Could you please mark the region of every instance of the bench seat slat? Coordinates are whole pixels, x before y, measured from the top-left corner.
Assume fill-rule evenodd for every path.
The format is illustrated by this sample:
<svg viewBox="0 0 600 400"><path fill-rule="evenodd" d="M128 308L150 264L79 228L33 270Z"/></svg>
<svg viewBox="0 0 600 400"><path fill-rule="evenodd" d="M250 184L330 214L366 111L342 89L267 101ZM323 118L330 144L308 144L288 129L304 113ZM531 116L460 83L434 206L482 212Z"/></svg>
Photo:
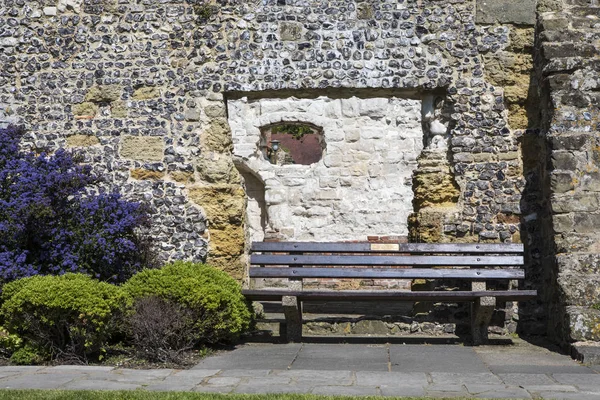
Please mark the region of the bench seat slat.
<svg viewBox="0 0 600 400"><path fill-rule="evenodd" d="M368 268L305 268L283 267L271 267L267 268L257 267L250 267L249 272L250 278L353 278L376 279L479 279L524 279L524 271L520 269L416 269L409 268L405 269L383 268L372 269Z"/></svg>
<svg viewBox="0 0 600 400"><path fill-rule="evenodd" d="M393 252L417 254L422 253L458 253L463 255L468 254L482 254L486 253L499 254L512 254L521 253L525 250L522 244L457 244L453 243L447 244L411 243L399 243L395 244L365 243L313 242L253 242L251 252L295 252L312 253L354 253L381 252L388 253Z"/></svg>
<svg viewBox="0 0 600 400"><path fill-rule="evenodd" d="M473 266L521 266L523 263L523 256L410 256L366 255L367 256L353 255L277 255L252 254L250 263L253 265L312 265L316 266L335 265L358 266Z"/></svg>
<svg viewBox="0 0 600 400"><path fill-rule="evenodd" d="M404 291L365 291L361 290L347 291L333 291L311 290L295 291L271 289L263 289L261 290L243 290L243 294L248 298L252 300L275 301L280 300L284 296L295 296L304 301L320 301L325 300L342 301L346 300L361 301L393 300L400 301L472 301L481 297L495 297L501 301L515 301L531 299L537 296L537 291L533 290L491 291L418 291L414 292Z"/></svg>

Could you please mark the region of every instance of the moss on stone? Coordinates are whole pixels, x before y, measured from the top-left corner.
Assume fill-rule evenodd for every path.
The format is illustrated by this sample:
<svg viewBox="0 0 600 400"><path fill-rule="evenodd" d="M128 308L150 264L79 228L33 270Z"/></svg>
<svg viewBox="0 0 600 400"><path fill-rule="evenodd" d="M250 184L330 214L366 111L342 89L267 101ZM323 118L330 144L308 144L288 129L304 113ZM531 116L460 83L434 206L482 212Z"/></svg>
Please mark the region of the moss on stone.
<svg viewBox="0 0 600 400"><path fill-rule="evenodd" d="M132 98L135 100L146 100L159 97L160 95L160 89L155 87L141 87L134 91Z"/></svg>
<svg viewBox="0 0 600 400"><path fill-rule="evenodd" d="M89 117L94 118L97 114L99 109L97 105L91 102L84 102L82 103L73 105L72 108L73 115L77 117Z"/></svg>
<svg viewBox="0 0 600 400"><path fill-rule="evenodd" d="M415 209L421 209L427 207L450 207L456 205L460 195L460 191L453 177L450 173L440 172L434 173L416 173L414 179L414 201Z"/></svg>
<svg viewBox="0 0 600 400"><path fill-rule="evenodd" d="M123 100L118 100L111 103L111 114L113 118L127 118L128 114L128 110L126 102L122 101Z"/></svg>

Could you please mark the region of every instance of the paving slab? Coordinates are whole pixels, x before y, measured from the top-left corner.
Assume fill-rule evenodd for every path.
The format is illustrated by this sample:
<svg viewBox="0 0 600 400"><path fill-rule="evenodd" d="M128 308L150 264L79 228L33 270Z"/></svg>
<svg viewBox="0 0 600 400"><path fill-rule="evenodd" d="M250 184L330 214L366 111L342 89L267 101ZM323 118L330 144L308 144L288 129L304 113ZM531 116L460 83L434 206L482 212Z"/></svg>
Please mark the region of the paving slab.
<svg viewBox="0 0 600 400"><path fill-rule="evenodd" d="M217 393L226 394L231 393L237 388L234 386L199 386L193 389L194 392L215 393Z"/></svg>
<svg viewBox="0 0 600 400"><path fill-rule="evenodd" d="M195 369L191 370L178 370L169 375L166 379L175 378L200 378L200 379L211 376L219 375L223 375L223 371L219 369Z"/></svg>
<svg viewBox="0 0 600 400"><path fill-rule="evenodd" d="M469 393L465 391L459 392L461 391L442 391L430 390L426 390L426 396L440 398L453 398L458 397L462 398L467 397L472 397L468 394Z"/></svg>
<svg viewBox="0 0 600 400"><path fill-rule="evenodd" d="M473 396L476 398L484 398L491 399L489 398L498 399L531 399L532 397L528 392L523 389L517 388L513 389L509 389L494 391L485 392Z"/></svg>
<svg viewBox="0 0 600 400"><path fill-rule="evenodd" d="M428 379L426 373L417 373L389 372L385 373L370 371L357 371L355 374L356 380L356 384L362 386L391 387L424 387L428 385Z"/></svg>
<svg viewBox="0 0 600 400"><path fill-rule="evenodd" d="M69 373L64 373L60 374L26 374L13 377L5 378L0 381L0 388L13 389L57 389L70 382L82 378L83 374Z"/></svg>
<svg viewBox="0 0 600 400"><path fill-rule="evenodd" d="M471 347L456 345L390 345L390 358L392 371L409 372L455 372L459 367L462 372L487 372L488 370L483 362Z"/></svg>
<svg viewBox="0 0 600 400"><path fill-rule="evenodd" d="M560 392L578 392L577 388L571 385L564 385L555 384L551 385L527 385L521 386L526 390L533 393L541 392L545 391Z"/></svg>
<svg viewBox="0 0 600 400"><path fill-rule="evenodd" d="M553 374L553 378L559 383L565 385L571 385L577 387L581 391L596 391L600 393L600 374L593 373L595 374Z"/></svg>
<svg viewBox="0 0 600 400"><path fill-rule="evenodd" d="M495 385L502 384L502 380L497 376L489 372L468 373L460 372L462 373L436 372L432 372L430 375L434 384L480 384ZM458 366L457 369L462 369L462 366Z"/></svg>
<svg viewBox="0 0 600 400"><path fill-rule="evenodd" d="M503 398L528 399L532 397L525 389L517 387L512 387L505 385L495 385L473 384L464 384L468 392L478 398Z"/></svg>
<svg viewBox="0 0 600 400"><path fill-rule="evenodd" d="M517 344L508 346L482 346L474 349L477 353L492 372L498 374L506 374L510 373L521 374L553 374L557 373L580 374L588 374L594 371L576 362L568 356L557 353L541 347L535 346L520 340Z"/></svg>
<svg viewBox="0 0 600 400"><path fill-rule="evenodd" d="M373 387L363 386L317 386L311 390L311 394L334 396L332 395L341 396L374 396L379 394L378 388Z"/></svg>
<svg viewBox="0 0 600 400"><path fill-rule="evenodd" d="M35 366L4 366L0 367L0 372L13 372L26 373L30 373L40 371L45 369L47 367Z"/></svg>
<svg viewBox="0 0 600 400"><path fill-rule="evenodd" d="M425 396L425 388L417 386L412 387L412 386L379 386L380 393L384 396L405 397L414 397Z"/></svg>
<svg viewBox="0 0 600 400"><path fill-rule="evenodd" d="M242 384L233 389L235 393L255 394L274 393L272 394L289 393L309 393L313 388L313 386L307 385L290 385L286 386L280 385L256 385L252 383Z"/></svg>
<svg viewBox="0 0 600 400"><path fill-rule="evenodd" d="M291 378L293 383L315 385L330 385L334 383L337 385L351 385L353 382L353 375L352 371L345 371L301 370L285 370L281 371L272 371L275 376Z"/></svg>
<svg viewBox="0 0 600 400"><path fill-rule="evenodd" d="M531 374L509 373L505 373L501 374L498 374L499 378L506 384L515 386L536 385L555 385L557 382L548 375L544 374Z"/></svg>
<svg viewBox="0 0 600 400"><path fill-rule="evenodd" d="M149 384L158 382L163 380L174 372L174 370L170 369L143 370L125 369L116 369L111 371L93 371L85 375L91 380L101 380L115 382L138 384Z"/></svg>
<svg viewBox="0 0 600 400"><path fill-rule="evenodd" d="M340 370L379 371L388 371L388 349L386 345L365 345L343 344L305 344L298 353L297 357L291 366L292 370L303 369L312 369L316 367L320 370Z"/></svg>
<svg viewBox="0 0 600 400"><path fill-rule="evenodd" d="M462 393L466 392L466 388L463 385L459 384L438 384L434 383L434 384L427 386L426 389L429 392L451 392L453 393L458 392Z"/></svg>
<svg viewBox="0 0 600 400"><path fill-rule="evenodd" d="M163 391L191 391L199 385L191 381L186 381L170 380L155 384L147 385L142 386L145 390L165 392Z"/></svg>
<svg viewBox="0 0 600 400"><path fill-rule="evenodd" d="M500 375L508 373L529 374L545 374L550 375L558 373L575 374L582 374L584 375L594 373L589 368L582 366L575 365L571 366L549 366L532 364L530 365L489 365L488 367L491 372Z"/></svg>
<svg viewBox="0 0 600 400"><path fill-rule="evenodd" d="M213 356L207 358L192 369L248 369L252 370L259 369L286 369L291 365L302 346L301 344L253 344L239 346L233 351L226 352Z"/></svg>
<svg viewBox="0 0 600 400"><path fill-rule="evenodd" d="M242 378L236 377L213 377L206 380L206 385L211 386L236 386L242 382Z"/></svg>
<svg viewBox="0 0 600 400"><path fill-rule="evenodd" d="M141 388L143 386L140 384L128 383L102 380L78 379L67 383L61 386L61 389L74 390L107 390L112 391L129 390L133 390Z"/></svg>
<svg viewBox="0 0 600 400"><path fill-rule="evenodd" d="M581 392L573 393L556 392L548 391L540 392L537 394L537 398L548 399L553 399L576 400L596 400L600 399L600 392L590 393Z"/></svg>
<svg viewBox="0 0 600 400"><path fill-rule="evenodd" d="M115 367L107 366L71 365L61 365L57 366L53 366L44 368L41 372L44 373L53 373L62 371L87 373L94 372L106 372L115 370Z"/></svg>
<svg viewBox="0 0 600 400"><path fill-rule="evenodd" d="M260 378L267 377L271 373L271 369L259 369L255 370L245 369L233 369L229 370L222 370L219 375L220 376L244 377Z"/></svg>

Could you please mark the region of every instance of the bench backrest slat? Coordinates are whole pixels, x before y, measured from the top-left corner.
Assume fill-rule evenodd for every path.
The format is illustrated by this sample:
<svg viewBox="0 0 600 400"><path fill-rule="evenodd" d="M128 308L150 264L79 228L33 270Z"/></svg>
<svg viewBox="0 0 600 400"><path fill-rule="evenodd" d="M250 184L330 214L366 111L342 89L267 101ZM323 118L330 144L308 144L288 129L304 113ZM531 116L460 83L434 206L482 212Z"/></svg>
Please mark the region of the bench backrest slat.
<svg viewBox="0 0 600 400"><path fill-rule="evenodd" d="M439 244L417 243L367 243L363 242L359 243L317 242L253 242L251 249L252 252L290 252L313 253L367 253L376 252L391 253L395 252L415 254L424 253L439 253L446 254L450 253L471 254L483 254L487 253L496 254L511 254L522 253L524 249L522 244Z"/></svg>
<svg viewBox="0 0 600 400"><path fill-rule="evenodd" d="M383 268L374 269L368 268L310 268L276 267L265 268L257 267L251 267L248 274L252 278L352 278L375 279L467 279L471 280L492 279L524 279L524 271L520 269L418 269L409 268L405 269Z"/></svg>
<svg viewBox="0 0 600 400"><path fill-rule="evenodd" d="M523 263L523 256L416 256L362 255L275 255L253 254L250 259L251 265L301 265L324 266L328 265L351 266L477 266L481 267L492 266L521 266Z"/></svg>

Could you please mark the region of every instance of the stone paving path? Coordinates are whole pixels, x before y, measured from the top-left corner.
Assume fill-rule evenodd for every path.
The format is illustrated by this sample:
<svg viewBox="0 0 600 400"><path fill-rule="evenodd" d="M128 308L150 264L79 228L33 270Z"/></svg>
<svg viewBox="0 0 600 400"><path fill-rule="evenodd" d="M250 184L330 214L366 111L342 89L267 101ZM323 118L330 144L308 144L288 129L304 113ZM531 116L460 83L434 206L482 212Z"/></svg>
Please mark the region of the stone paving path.
<svg viewBox="0 0 600 400"><path fill-rule="evenodd" d="M583 366L567 357L519 340L513 345L470 347L457 345L349 344L250 344L239 346L236 350L209 357L191 370L138 370L91 366L19 367L0 367L0 388L125 390L136 389L167 391L192 391L230 393L308 393L334 395L434 396L439 397L566 399L600 399L600 368Z"/></svg>

